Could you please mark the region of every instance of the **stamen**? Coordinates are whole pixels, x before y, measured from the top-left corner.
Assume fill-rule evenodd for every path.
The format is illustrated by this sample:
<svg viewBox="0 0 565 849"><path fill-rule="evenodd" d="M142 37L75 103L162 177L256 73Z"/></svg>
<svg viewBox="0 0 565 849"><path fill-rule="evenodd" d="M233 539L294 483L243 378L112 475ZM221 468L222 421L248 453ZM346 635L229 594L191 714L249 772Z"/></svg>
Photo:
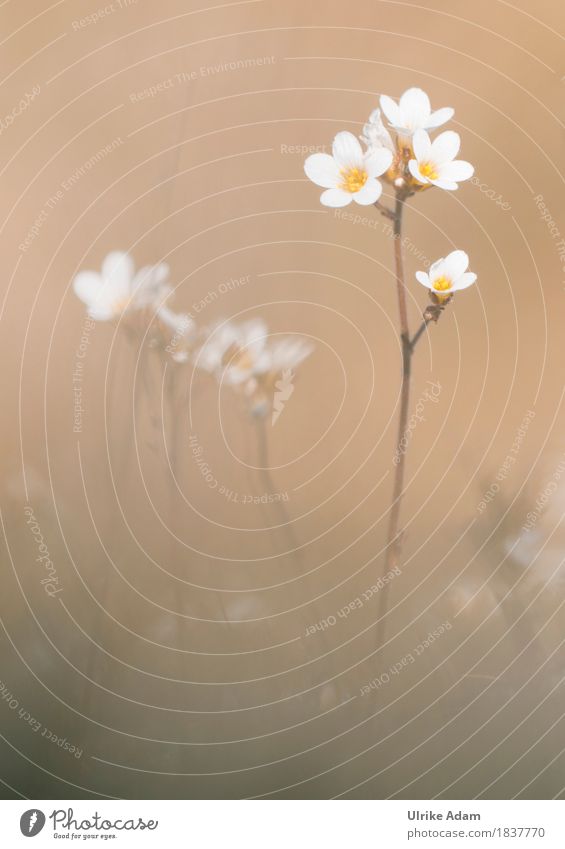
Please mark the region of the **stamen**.
<svg viewBox="0 0 565 849"><path fill-rule="evenodd" d="M236 370L245 372L251 370L254 364L251 354L247 348L240 348L233 343L225 352L222 358L222 364Z"/></svg>
<svg viewBox="0 0 565 849"><path fill-rule="evenodd" d="M433 180L438 179L438 174L436 170L436 165L432 162L427 162L421 164L419 169L421 174L427 178Z"/></svg>
<svg viewBox="0 0 565 849"><path fill-rule="evenodd" d="M339 188L350 193L356 193L364 186L368 178L367 172L356 167L348 169L341 169L340 172L343 180L339 187Z"/></svg>
<svg viewBox="0 0 565 849"><path fill-rule="evenodd" d="M451 289L452 285L452 281L445 277L446 276L442 276L433 281L433 286L434 290L442 292Z"/></svg>

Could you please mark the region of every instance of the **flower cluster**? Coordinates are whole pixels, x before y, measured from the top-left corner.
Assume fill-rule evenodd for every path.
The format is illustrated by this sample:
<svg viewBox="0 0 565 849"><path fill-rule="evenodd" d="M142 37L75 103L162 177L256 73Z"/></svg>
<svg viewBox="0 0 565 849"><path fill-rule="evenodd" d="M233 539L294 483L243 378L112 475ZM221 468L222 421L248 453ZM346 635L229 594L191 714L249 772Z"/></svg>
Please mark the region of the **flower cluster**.
<svg viewBox="0 0 565 849"><path fill-rule="evenodd" d="M456 190L459 182L469 179L475 171L470 163L456 159L460 145L460 136L452 131L443 132L432 141L428 133L444 124L453 117L454 109L446 107L432 112L429 97L420 88L410 88L401 96L399 104L384 94L380 99L380 109L373 110L360 138L365 143L365 151L353 134L345 131L338 133L333 142L332 155L321 153L311 155L305 162L305 174L317 185L325 189L320 201L326 206L341 207L354 201L362 205L374 204L381 195L382 187L377 177L381 177L406 195L433 185L446 190ZM381 110L388 121L390 129L386 128L381 117Z"/></svg>
<svg viewBox="0 0 565 849"><path fill-rule="evenodd" d="M266 324L258 319L237 323L229 321L218 322L210 327L199 330L190 315L173 311L166 303L173 290L169 282L169 267L164 263L143 267L137 273L131 256L127 252L113 251L105 258L100 272L82 271L73 280L73 291L85 305L89 316L96 321L121 321L128 330L135 331L135 318L143 316L157 319L157 334L151 338L153 344L161 343L160 347L177 363L190 363L242 393L249 402L255 414L266 412L267 398L281 374L288 376L292 370L311 354L314 347L300 336L270 335Z"/></svg>
<svg viewBox="0 0 565 849"><path fill-rule="evenodd" d="M256 415L264 415L268 407L268 399L279 376L293 370L313 352L313 346L302 337L283 335L271 336L265 323L259 319L237 323L227 321L219 322L205 331L205 340L194 356L194 365L216 376L217 380L240 390L249 401L251 410Z"/></svg>
<svg viewBox="0 0 565 849"><path fill-rule="evenodd" d="M398 103L386 95L380 96L380 107L373 110L360 137L365 146L349 131L338 132L333 141L332 154L316 153L307 158L304 165L305 173L312 182L325 189L320 198L322 204L331 207L344 207L353 201L363 206L375 204L393 219L395 213L378 203L383 189L379 178L393 186L396 197L402 201L416 193L434 186L449 191L457 190L459 183L472 177L474 169L470 163L456 158L460 147L459 133L448 130L431 139L429 133L443 125L453 117L455 111L449 106L432 111L428 95L420 88L410 88L402 94ZM417 279L431 291L433 304L444 305L455 291L468 287L476 280L476 275L466 271L469 257L462 251L456 251L434 263L428 273L417 272ZM387 119L388 127L384 124L382 114Z"/></svg>

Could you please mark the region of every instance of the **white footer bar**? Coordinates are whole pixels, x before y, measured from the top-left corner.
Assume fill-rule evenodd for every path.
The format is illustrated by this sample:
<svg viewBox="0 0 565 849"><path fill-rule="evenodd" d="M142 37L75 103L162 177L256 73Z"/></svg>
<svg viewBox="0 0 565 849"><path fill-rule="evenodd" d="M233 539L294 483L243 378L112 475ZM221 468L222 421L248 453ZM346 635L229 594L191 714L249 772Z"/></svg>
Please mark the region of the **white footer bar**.
<svg viewBox="0 0 565 849"><path fill-rule="evenodd" d="M194 847L258 849L351 849L355 847L430 847L477 846L552 849L565 848L565 801L302 801L298 800L240 801L150 801L21 801L0 801L1 846L84 845L127 847L131 846Z"/></svg>

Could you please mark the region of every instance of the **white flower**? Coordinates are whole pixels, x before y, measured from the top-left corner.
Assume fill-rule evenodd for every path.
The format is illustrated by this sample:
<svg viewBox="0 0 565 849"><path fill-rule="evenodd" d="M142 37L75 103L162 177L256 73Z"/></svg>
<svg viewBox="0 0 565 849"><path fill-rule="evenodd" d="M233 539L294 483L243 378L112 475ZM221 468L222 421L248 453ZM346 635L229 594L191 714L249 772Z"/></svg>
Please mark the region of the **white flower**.
<svg viewBox="0 0 565 849"><path fill-rule="evenodd" d="M467 271L469 263L469 257L464 251L455 250L446 257L438 260L431 265L428 273L419 270L415 276L420 283L433 292L441 299L447 298L453 293L464 289L475 283L478 275Z"/></svg>
<svg viewBox="0 0 565 849"><path fill-rule="evenodd" d="M368 151L364 154L358 139L351 133L344 131L337 134L333 142L332 155L321 153L313 154L306 159L304 167L306 175L317 185L326 189L321 196L321 203L330 207L344 207L354 200L361 205L369 205L375 203L381 195L382 187L376 178L386 172L392 163L392 152L384 148Z"/></svg>
<svg viewBox="0 0 565 849"><path fill-rule="evenodd" d="M381 116L380 108L372 111L368 121L363 128L363 132L360 138L367 146L369 152L379 148L386 148L392 152L396 151L392 137L384 125Z"/></svg>
<svg viewBox="0 0 565 849"><path fill-rule="evenodd" d="M411 159L408 164L410 172L417 181L423 184L431 184L443 189L454 190L458 188L458 182L469 179L474 174L474 167L469 163L462 160L454 160L460 148L460 137L456 132L448 131L440 134L432 143L428 134L423 130L418 130L413 136L413 148L415 159Z"/></svg>
<svg viewBox="0 0 565 849"><path fill-rule="evenodd" d="M296 367L308 357L314 350L313 345L302 338L298 337L284 337L271 340L268 346L268 352L270 359L270 373L275 374L289 371Z"/></svg>
<svg viewBox="0 0 565 849"><path fill-rule="evenodd" d="M165 350L170 353L173 360L180 363L188 362L191 350L194 346L196 334L196 324L192 318L187 314L175 312L164 304L156 309L156 314L160 321L168 328L173 331L173 335L166 346Z"/></svg>
<svg viewBox="0 0 565 849"><path fill-rule="evenodd" d="M385 95L380 97L380 107L393 128L402 136L410 136L418 130L435 129L450 120L454 113L453 108L446 107L432 112L429 97L421 88L410 88L402 95L398 104L391 98Z"/></svg>
<svg viewBox="0 0 565 849"><path fill-rule="evenodd" d="M237 325L229 321L220 322L204 331L204 335L208 338L195 354L195 362L197 366L211 373L221 374L226 356L228 351L241 349L253 345L254 339L263 337L268 331L262 321L254 320Z"/></svg>
<svg viewBox="0 0 565 849"><path fill-rule="evenodd" d="M101 272L83 271L78 273L73 282L74 293L85 303L90 318L99 321L108 321L118 318L127 311L144 309L156 305L170 293L171 289L167 282L170 268L164 263L152 266L145 266L136 273L133 261L128 252L116 251L107 255L102 264Z"/></svg>
<svg viewBox="0 0 565 849"><path fill-rule="evenodd" d="M224 322L210 329L207 340L195 354L195 364L231 385L242 387L247 394L251 394L257 389L259 381L271 380L284 370L294 368L310 355L313 349L310 343L298 337L286 336L271 338L267 326L260 320L250 320L239 324Z"/></svg>

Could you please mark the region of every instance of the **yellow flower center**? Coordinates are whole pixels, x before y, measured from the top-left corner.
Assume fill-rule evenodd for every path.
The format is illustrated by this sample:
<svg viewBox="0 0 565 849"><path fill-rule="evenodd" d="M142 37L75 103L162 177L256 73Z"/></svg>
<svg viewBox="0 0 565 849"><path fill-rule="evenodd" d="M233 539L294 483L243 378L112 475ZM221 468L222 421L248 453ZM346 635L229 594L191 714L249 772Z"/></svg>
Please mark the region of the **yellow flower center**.
<svg viewBox="0 0 565 849"><path fill-rule="evenodd" d="M419 169L421 174L427 178L433 180L438 179L438 174L436 170L436 165L432 162L426 162L421 164Z"/></svg>
<svg viewBox="0 0 565 849"><path fill-rule="evenodd" d="M238 371L246 372L252 369L254 364L253 360L248 350L243 348L239 348L233 345L223 354L223 364Z"/></svg>
<svg viewBox="0 0 565 849"><path fill-rule="evenodd" d="M252 358L247 350L242 350L238 356L237 356L232 365L238 370L243 371L248 371L252 369L254 364Z"/></svg>
<svg viewBox="0 0 565 849"><path fill-rule="evenodd" d="M127 297L114 301L113 307L114 315L118 316L125 312L131 300Z"/></svg>
<svg viewBox="0 0 565 849"><path fill-rule="evenodd" d="M342 182L339 187L343 190L352 193L358 192L365 184L368 178L367 172L356 167L346 169L341 169Z"/></svg>
<svg viewBox="0 0 565 849"><path fill-rule="evenodd" d="M442 292L449 290L452 286L452 281L442 275L433 282L433 286L434 290Z"/></svg>

